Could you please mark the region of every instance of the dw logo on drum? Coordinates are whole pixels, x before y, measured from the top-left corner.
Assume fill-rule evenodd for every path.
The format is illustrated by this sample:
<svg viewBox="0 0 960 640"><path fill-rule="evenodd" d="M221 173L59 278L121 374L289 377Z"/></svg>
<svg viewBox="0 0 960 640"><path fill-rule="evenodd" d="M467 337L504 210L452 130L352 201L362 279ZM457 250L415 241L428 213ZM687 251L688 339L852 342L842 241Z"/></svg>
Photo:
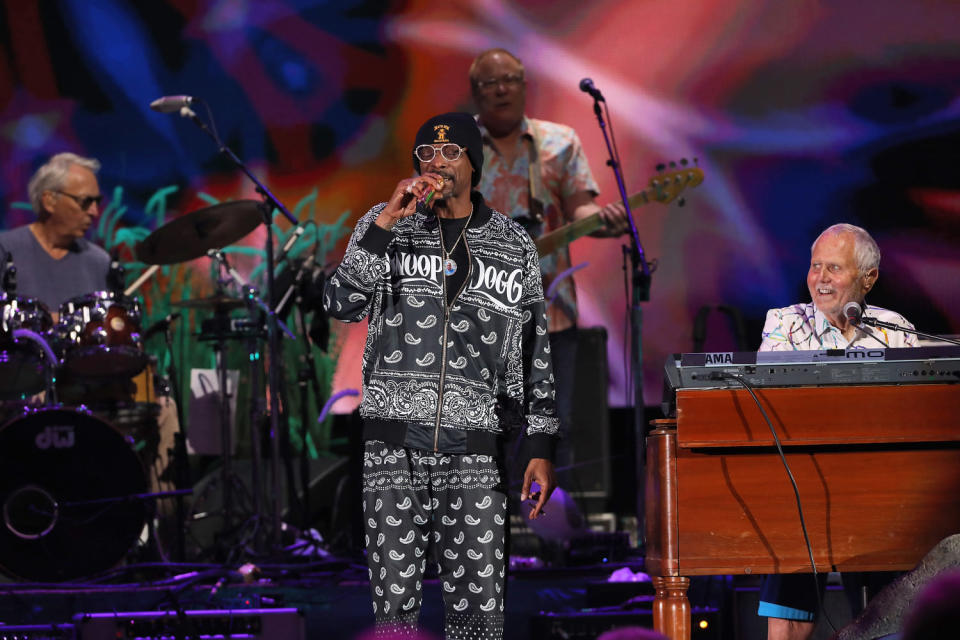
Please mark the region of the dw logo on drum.
<svg viewBox="0 0 960 640"><path fill-rule="evenodd" d="M48 425L42 432L38 433L35 439L36 446L41 449L58 448L69 448L73 447L75 442L74 433L74 427L70 425L57 426L53 425Z"/></svg>

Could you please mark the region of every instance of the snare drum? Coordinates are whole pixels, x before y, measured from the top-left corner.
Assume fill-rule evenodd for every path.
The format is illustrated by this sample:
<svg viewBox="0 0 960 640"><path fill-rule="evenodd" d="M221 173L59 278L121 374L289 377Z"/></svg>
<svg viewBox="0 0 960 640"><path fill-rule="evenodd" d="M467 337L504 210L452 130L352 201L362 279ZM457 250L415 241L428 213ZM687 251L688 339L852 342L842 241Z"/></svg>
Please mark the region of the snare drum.
<svg viewBox="0 0 960 640"><path fill-rule="evenodd" d="M0 292L0 400L16 399L35 394L43 390L45 386L44 369L40 347L25 340L15 341L14 332L18 329L26 329L34 332L45 338L51 335L53 324L51 315L45 305L38 300L11 296L4 292Z"/></svg>
<svg viewBox="0 0 960 640"><path fill-rule="evenodd" d="M112 292L100 291L71 299L61 305L57 335L65 369L78 376L103 377L133 377L142 371L147 362L147 356L143 351L140 337L141 307L139 301L135 298Z"/></svg>

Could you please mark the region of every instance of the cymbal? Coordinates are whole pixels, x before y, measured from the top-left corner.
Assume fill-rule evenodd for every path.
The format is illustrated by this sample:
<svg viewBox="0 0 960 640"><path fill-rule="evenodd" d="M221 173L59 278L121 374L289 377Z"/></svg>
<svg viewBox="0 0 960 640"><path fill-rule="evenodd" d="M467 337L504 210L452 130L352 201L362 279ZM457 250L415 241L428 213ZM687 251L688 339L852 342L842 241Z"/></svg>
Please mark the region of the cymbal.
<svg viewBox="0 0 960 640"><path fill-rule="evenodd" d="M260 202L253 200L241 200L217 204L188 213L173 220L156 230L135 246L134 253L138 259L146 264L164 265L182 262L205 256L210 249L220 249L238 241L247 235L263 222Z"/></svg>
<svg viewBox="0 0 960 640"><path fill-rule="evenodd" d="M246 302L244 299L225 295L215 295L204 298L186 299L171 302L171 306L182 308L209 309L230 310L246 306Z"/></svg>

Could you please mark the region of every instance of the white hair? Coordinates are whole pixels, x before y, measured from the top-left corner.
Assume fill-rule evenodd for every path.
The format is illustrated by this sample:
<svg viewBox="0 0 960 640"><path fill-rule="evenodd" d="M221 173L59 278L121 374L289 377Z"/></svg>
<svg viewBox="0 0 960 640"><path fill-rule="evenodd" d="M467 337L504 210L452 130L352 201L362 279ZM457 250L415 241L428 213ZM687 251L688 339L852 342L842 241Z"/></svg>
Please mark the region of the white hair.
<svg viewBox="0 0 960 640"><path fill-rule="evenodd" d="M837 235L849 232L854 238L854 255L858 270L861 275L865 274L874 269L879 269L881 255L878 245L866 230L861 227L845 223L838 223L827 228L820 234L811 246L811 254L817 242L827 235Z"/></svg>
<svg viewBox="0 0 960 640"><path fill-rule="evenodd" d="M28 194L30 202L36 214L42 218L47 215L42 203L43 194L48 191L56 191L63 187L71 166L78 165L95 173L100 170L101 164L97 159L83 157L70 152L64 152L55 155L35 172L28 184Z"/></svg>

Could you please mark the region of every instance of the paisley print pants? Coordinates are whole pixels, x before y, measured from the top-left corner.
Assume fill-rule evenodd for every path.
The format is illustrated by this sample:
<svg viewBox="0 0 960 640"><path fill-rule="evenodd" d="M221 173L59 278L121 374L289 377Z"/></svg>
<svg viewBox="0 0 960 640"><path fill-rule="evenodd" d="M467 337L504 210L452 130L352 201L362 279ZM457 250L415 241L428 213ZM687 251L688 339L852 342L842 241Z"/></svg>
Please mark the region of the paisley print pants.
<svg viewBox="0 0 960 640"><path fill-rule="evenodd" d="M389 445L378 441L369 441L365 444L363 478L363 507L365 523L365 540L377 633L396 637L414 633L421 608L422 581L428 557L436 558L444 602L446 639L451 640L500 640L503 636L505 561L506 494L501 482L501 471L494 456L471 454L439 454Z"/></svg>

